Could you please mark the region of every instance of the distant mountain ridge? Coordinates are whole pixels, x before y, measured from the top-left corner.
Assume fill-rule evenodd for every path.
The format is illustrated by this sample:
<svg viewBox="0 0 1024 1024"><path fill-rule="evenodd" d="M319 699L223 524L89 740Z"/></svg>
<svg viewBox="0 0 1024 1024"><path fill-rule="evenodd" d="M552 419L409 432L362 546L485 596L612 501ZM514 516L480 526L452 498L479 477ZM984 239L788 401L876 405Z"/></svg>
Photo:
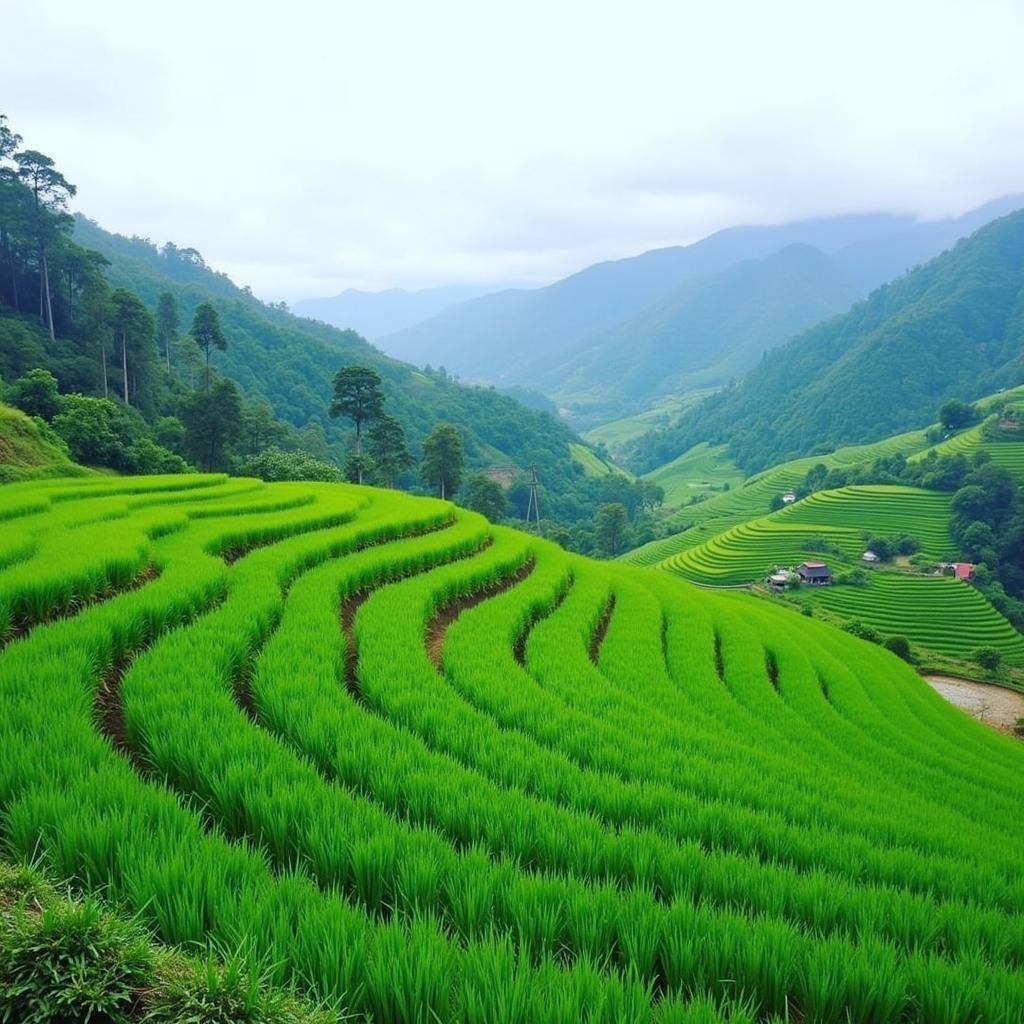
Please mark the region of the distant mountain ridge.
<svg viewBox="0 0 1024 1024"><path fill-rule="evenodd" d="M733 458L747 472L834 445L868 442L930 421L940 403L954 397L969 400L1024 381L1024 210L991 222L948 251L875 292L844 315L818 325L773 351L736 386L712 396L685 414L677 426L640 440L635 464L642 470L656 467L697 442L728 443Z"/></svg>
<svg viewBox="0 0 1024 1024"><path fill-rule="evenodd" d="M544 371L538 386L573 408L579 422L606 419L614 410L641 408L660 398L724 384L746 372L765 353L810 326L847 309L860 295L846 275L829 256L811 246L795 243L763 259L742 261L712 275L687 280L655 303L629 319L593 337L567 361Z"/></svg>
<svg viewBox="0 0 1024 1024"><path fill-rule="evenodd" d="M402 330L437 314L452 305L488 294L499 289L489 287L456 285L417 290L394 288L373 292L350 288L333 297L311 298L291 303L291 310L298 315L315 319L342 329L351 329L371 340L377 337Z"/></svg>
<svg viewBox="0 0 1024 1024"><path fill-rule="evenodd" d="M573 358L587 349L603 349L614 332L631 351L663 352L666 332L660 334L661 342L645 333L651 324L664 324L663 303L686 282L718 273L744 261L764 259L795 243L814 247L834 261L835 271L850 283L850 301L934 256L987 221L1024 205L1024 196L1000 199L958 217L930 222L893 214L852 215L773 226L736 227L720 231L691 245L663 248L620 260L596 264L543 288L526 291L511 289L459 303L410 328L376 339L385 352L417 364L440 364L471 379L536 388L550 394L573 412L585 412L595 390L602 391L604 368ZM747 343L729 339L727 344L760 358L759 340L753 336ZM734 359L727 377L747 370L753 364ZM655 394L635 394L638 403L655 398ZM841 311L842 307L825 309L823 315ZM772 300L781 304L787 297L779 294Z"/></svg>

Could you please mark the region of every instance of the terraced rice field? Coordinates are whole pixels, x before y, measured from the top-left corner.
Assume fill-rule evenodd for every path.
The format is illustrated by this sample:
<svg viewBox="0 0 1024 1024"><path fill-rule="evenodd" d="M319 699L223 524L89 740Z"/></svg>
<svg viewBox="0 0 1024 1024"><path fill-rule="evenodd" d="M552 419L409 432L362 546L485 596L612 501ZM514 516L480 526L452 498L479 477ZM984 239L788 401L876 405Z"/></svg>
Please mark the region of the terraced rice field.
<svg viewBox="0 0 1024 1024"><path fill-rule="evenodd" d="M768 514L773 497L800 485L810 469L821 463L829 468L849 466L897 453L910 454L925 449L927 442L923 430L891 437L872 444L841 448L828 455L806 457L781 464L747 479L740 487L713 496L695 505L682 508L669 520L669 524L679 525L681 532L633 550L622 557L621 561L637 565L654 565L677 553L696 546L723 532L727 528Z"/></svg>
<svg viewBox="0 0 1024 1024"><path fill-rule="evenodd" d="M337 484L273 484L200 476L41 483L0 487L0 700L0 832L10 851L132 907L169 943L243 945L270 965L270 974L375 1023L710 1024L714 1022L1018 1022L1024 1018L1024 881L1020 872L1022 746L968 719L883 649L745 595L703 593L668 575L589 561L441 502Z"/></svg>
<svg viewBox="0 0 1024 1024"><path fill-rule="evenodd" d="M843 552L847 564L857 563L864 549L863 531L889 536L913 534L921 540L923 550L938 559L949 553L954 545L949 534L950 495L911 487L877 486L853 486L830 491L822 491L777 512L730 528L701 544L675 552L656 565L697 582L719 586L757 581L777 565L795 565L812 555L807 543L820 536ZM829 556L838 566L844 561L833 554Z"/></svg>
<svg viewBox="0 0 1024 1024"><path fill-rule="evenodd" d="M962 454L970 458L979 451L986 452L993 464L1002 466L1017 477L1024 479L1024 437L1019 441L998 441L986 440L982 435L982 427L978 425L962 432L933 447L939 455L949 455Z"/></svg>
<svg viewBox="0 0 1024 1024"><path fill-rule="evenodd" d="M1005 661L1013 665L1024 666L1024 637L1005 619L997 614L982 594L969 585L949 577L928 577L886 572L872 572L869 587L840 587L822 588L807 596L810 600L847 619L858 620L876 628L884 635L903 634L914 644L942 654L964 657L979 647L993 647L1000 651Z"/></svg>
<svg viewBox="0 0 1024 1024"><path fill-rule="evenodd" d="M726 455L725 446L710 446L706 443L700 443L675 460L649 474L645 478L663 487L665 494L665 504L669 506L681 505L696 494L714 492L726 484L730 488L737 487L743 482L743 475Z"/></svg>

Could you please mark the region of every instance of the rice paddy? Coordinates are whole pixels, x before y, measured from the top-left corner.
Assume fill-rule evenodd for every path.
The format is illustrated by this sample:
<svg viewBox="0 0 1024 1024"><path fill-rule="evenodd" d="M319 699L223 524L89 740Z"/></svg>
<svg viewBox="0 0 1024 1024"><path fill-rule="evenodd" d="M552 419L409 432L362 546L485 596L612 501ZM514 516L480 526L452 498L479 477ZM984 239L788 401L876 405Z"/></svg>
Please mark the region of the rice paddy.
<svg viewBox="0 0 1024 1024"><path fill-rule="evenodd" d="M361 1020L402 1024L437 1022L710 1024L714 1022L1016 1022L1024 1018L1024 882L1020 873L1022 747L966 718L885 650L745 595L699 591L668 574L591 561L443 502L339 484L283 484L194 476L37 482L0 487L0 830L8 850L136 912L168 943L245 949L282 983ZM853 514L835 527L838 544L857 534ZM794 537L814 525L788 509ZM942 540L936 503L930 545Z"/></svg>

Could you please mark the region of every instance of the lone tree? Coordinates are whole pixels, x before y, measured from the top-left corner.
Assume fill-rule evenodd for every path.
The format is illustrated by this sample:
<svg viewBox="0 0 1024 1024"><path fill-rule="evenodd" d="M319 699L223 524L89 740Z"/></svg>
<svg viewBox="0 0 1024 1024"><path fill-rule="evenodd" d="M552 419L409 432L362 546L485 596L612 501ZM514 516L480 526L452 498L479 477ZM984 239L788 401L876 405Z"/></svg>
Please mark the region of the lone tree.
<svg viewBox="0 0 1024 1024"><path fill-rule="evenodd" d="M372 368L358 366L347 366L339 369L333 379L333 397L330 407L330 415L334 417L343 416L352 420L355 427L355 456L362 456L362 426L381 414L384 400L381 388L381 378ZM360 459L354 464L357 468L358 482L362 484L364 464Z"/></svg>
<svg viewBox="0 0 1024 1024"><path fill-rule="evenodd" d="M227 463L227 450L242 437L243 429L242 403L237 387L231 379L221 378L208 390L195 392L180 403L179 416L186 430L185 442L188 456L203 471L216 471L225 468Z"/></svg>
<svg viewBox="0 0 1024 1024"><path fill-rule="evenodd" d="M112 314L112 326L116 342L120 343L123 384L123 397L125 404L131 404L129 383L132 379L135 392L142 386L148 387L153 366L152 339L154 326L152 317L140 299L132 292L125 289L117 289L111 294ZM150 358L146 360L148 345Z"/></svg>
<svg viewBox="0 0 1024 1024"><path fill-rule="evenodd" d="M978 417L977 409L970 404L957 399L949 399L939 408L939 421L944 428L952 430L963 428L974 423Z"/></svg>
<svg viewBox="0 0 1024 1024"><path fill-rule="evenodd" d="M421 476L425 483L438 490L440 497L444 499L455 492L461 483L464 463L463 445L461 436L455 427L447 423L438 423L423 443L423 460L421 466Z"/></svg>
<svg viewBox="0 0 1024 1024"><path fill-rule="evenodd" d="M164 292L159 298L156 317L158 341L164 352L168 373L171 368L171 349L178 336L180 328L180 319L177 301L172 293Z"/></svg>
<svg viewBox="0 0 1024 1024"><path fill-rule="evenodd" d="M599 548L608 556L613 557L618 554L623 546L628 526L628 516L625 506L620 502L604 503L599 507L595 521L595 539Z"/></svg>
<svg viewBox="0 0 1024 1024"><path fill-rule="evenodd" d="M374 421L368 431L368 453L375 482L387 487L392 487L397 476L412 466L414 461L408 449L403 429L396 418L381 412Z"/></svg>
<svg viewBox="0 0 1024 1024"><path fill-rule="evenodd" d="M220 325L219 316L212 305L208 303L202 303L197 307L189 333L199 348L205 355L205 389L208 393L210 389L210 361L213 347L223 352L227 349L228 344Z"/></svg>

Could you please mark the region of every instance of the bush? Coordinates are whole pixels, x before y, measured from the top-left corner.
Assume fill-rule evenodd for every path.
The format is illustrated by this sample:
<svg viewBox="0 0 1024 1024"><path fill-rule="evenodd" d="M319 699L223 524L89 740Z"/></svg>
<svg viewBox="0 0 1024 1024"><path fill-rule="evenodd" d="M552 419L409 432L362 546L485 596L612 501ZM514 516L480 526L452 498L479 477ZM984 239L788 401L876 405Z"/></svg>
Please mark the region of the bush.
<svg viewBox="0 0 1024 1024"><path fill-rule="evenodd" d="M995 671L999 666L1001 662L1001 655L999 651L990 647L984 647L975 650L972 654L972 658L979 666L988 671Z"/></svg>
<svg viewBox="0 0 1024 1024"><path fill-rule="evenodd" d="M254 476L266 481L321 481L334 482L342 480L341 474L336 465L319 460L305 452L299 451L295 452L285 451L274 445L257 454L242 461L237 468L242 475Z"/></svg>
<svg viewBox="0 0 1024 1024"><path fill-rule="evenodd" d="M888 650L893 653L906 662L913 662L914 658L908 638L901 635L894 635L885 639L883 646Z"/></svg>
<svg viewBox="0 0 1024 1024"><path fill-rule="evenodd" d="M844 631L873 643L881 643L881 637L875 629L859 621L855 620L845 624L841 627Z"/></svg>

